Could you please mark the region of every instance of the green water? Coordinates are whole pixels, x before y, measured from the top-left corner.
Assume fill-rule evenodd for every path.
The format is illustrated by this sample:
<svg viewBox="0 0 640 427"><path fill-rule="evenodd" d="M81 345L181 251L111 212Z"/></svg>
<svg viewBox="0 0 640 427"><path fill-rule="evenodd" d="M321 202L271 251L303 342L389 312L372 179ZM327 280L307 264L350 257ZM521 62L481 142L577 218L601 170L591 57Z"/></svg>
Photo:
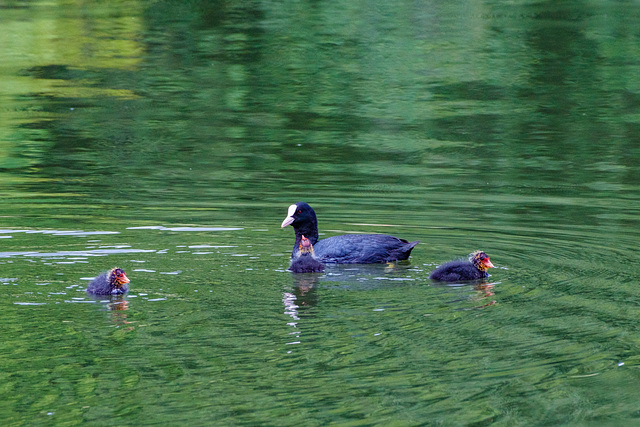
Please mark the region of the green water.
<svg viewBox="0 0 640 427"><path fill-rule="evenodd" d="M640 183L640 10L634 2L233 2L24 2L0 0L0 308L4 317L0 347L0 424L5 425L343 425L633 425L640 419L640 299L637 245L639 239ZM302 199L315 207L323 235L381 232L420 242L408 264L328 267L324 274L292 276L287 270L294 231L279 228L289 205ZM444 285L426 279L435 265L479 249L486 251L496 267L485 283ZM132 290L122 298L95 300L83 291L90 278L116 265L127 271Z"/></svg>

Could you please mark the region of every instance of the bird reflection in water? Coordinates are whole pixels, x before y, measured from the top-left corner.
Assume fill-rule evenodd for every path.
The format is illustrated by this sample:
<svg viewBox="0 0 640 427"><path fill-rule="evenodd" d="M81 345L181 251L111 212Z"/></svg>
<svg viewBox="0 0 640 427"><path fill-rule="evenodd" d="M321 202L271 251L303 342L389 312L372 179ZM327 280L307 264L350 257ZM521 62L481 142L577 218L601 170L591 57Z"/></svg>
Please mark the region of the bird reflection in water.
<svg viewBox="0 0 640 427"><path fill-rule="evenodd" d="M295 320L299 320L298 313L301 308L317 306L317 297L316 286L320 278L316 275L310 274L302 274L294 276L294 283L291 292L283 292L283 303L285 307L285 313L291 316Z"/></svg>
<svg viewBox="0 0 640 427"><path fill-rule="evenodd" d="M108 310L113 311L123 311L128 309L129 301L125 300L123 295L113 295L107 305Z"/></svg>
<svg viewBox="0 0 640 427"><path fill-rule="evenodd" d="M472 287L478 292L470 299L473 301L480 301L486 298L490 298L495 296L494 290L494 286L500 282L493 282L489 283L485 281L480 282ZM497 303L496 299L489 302L479 306L473 307L471 308L475 309L487 307Z"/></svg>
<svg viewBox="0 0 640 427"><path fill-rule="evenodd" d="M317 305L317 296L316 287L319 282L319 276L312 274L306 274L302 275L297 275L294 277L293 294L295 297L298 304L304 307L311 307Z"/></svg>
<svg viewBox="0 0 640 427"><path fill-rule="evenodd" d="M294 282L290 292L283 292L283 296L282 300L284 307L284 314L289 316L293 319L286 325L298 328L298 322L303 311L318 304L318 298L316 289L319 279L318 274L298 274L293 276ZM296 341L289 342L286 344L300 344L299 338L300 332L298 329L289 334L296 336Z"/></svg>
<svg viewBox="0 0 640 427"><path fill-rule="evenodd" d="M111 295L106 305L111 315L111 320L119 327L126 327L121 329L125 331L130 331L134 329L131 322L127 320L127 314L126 312L129 308L129 301L125 299L125 296L121 294L117 295Z"/></svg>
<svg viewBox="0 0 640 427"><path fill-rule="evenodd" d="M474 282L450 283L446 284L432 284L432 286L447 288L454 288L459 289L463 288L469 290L468 294L461 298L457 298L448 302L451 304L460 303L462 302L483 303L483 304L470 307L459 308L456 310L471 310L483 308L497 304L497 300L491 298L495 297L494 287L501 282L490 282L486 280L479 280ZM491 299L490 302L485 299Z"/></svg>

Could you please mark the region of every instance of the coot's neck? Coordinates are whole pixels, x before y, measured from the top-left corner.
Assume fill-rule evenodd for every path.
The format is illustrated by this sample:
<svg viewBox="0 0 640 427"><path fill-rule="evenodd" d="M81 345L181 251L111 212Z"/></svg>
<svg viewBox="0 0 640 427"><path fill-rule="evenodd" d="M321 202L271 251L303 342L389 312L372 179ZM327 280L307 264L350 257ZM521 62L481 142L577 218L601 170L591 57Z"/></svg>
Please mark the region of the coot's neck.
<svg viewBox="0 0 640 427"><path fill-rule="evenodd" d="M475 259L471 261L472 264L478 271L483 278L489 277L489 275L486 268L483 268L483 267L477 259Z"/></svg>
<svg viewBox="0 0 640 427"><path fill-rule="evenodd" d="M314 254L313 246L308 246L300 245L299 247L300 253L301 255L305 255L309 254L309 255L313 256Z"/></svg>
<svg viewBox="0 0 640 427"><path fill-rule="evenodd" d="M471 262L476 269L482 273L486 273L487 268L481 263L481 261L477 259L473 259Z"/></svg>
<svg viewBox="0 0 640 427"><path fill-rule="evenodd" d="M296 238L293 253L296 253L300 246L302 237L303 236L309 239L311 245L315 245L318 240L318 232L317 221L314 217L313 220L308 222L305 224L293 224Z"/></svg>

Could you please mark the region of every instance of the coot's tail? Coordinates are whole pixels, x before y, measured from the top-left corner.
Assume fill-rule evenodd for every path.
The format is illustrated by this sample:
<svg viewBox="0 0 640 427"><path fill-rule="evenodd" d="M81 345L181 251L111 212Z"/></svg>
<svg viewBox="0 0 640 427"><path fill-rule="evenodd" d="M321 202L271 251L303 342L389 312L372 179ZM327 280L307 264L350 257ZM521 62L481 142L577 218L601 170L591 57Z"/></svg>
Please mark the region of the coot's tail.
<svg viewBox="0 0 640 427"><path fill-rule="evenodd" d="M397 260L404 260L408 259L411 253L411 252L416 245L420 243L420 241L417 241L409 242L403 239L399 239L406 243L400 248L399 248L397 256Z"/></svg>

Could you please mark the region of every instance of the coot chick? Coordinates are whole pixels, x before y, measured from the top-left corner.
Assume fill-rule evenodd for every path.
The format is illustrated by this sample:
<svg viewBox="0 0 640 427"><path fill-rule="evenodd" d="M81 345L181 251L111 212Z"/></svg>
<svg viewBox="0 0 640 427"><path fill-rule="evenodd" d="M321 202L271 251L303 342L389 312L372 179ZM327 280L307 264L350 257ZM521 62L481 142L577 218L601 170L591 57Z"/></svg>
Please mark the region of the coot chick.
<svg viewBox="0 0 640 427"><path fill-rule="evenodd" d="M314 249L307 237L302 236L298 252L297 252L292 260L289 270L295 273L312 273L324 271L325 265L317 260L314 253Z"/></svg>
<svg viewBox="0 0 640 427"><path fill-rule="evenodd" d="M450 282L474 280L488 277L487 269L494 267L486 253L482 251L475 251L469 255L468 260L457 260L448 262L440 266L431 272L429 278L435 280Z"/></svg>
<svg viewBox="0 0 640 427"><path fill-rule="evenodd" d="M293 259L301 242L302 236L306 236L314 247L316 257L323 263L349 264L356 263L366 264L371 263L383 263L408 259L413 248L417 245L419 241L410 242L393 236L380 234L350 234L331 237L318 241L319 236L316 215L313 209L305 202L299 202L289 207L287 216L280 226L283 228L291 224L294 229L296 238L292 253Z"/></svg>
<svg viewBox="0 0 640 427"><path fill-rule="evenodd" d="M96 295L103 295L122 294L128 292L128 287L127 285L130 281L123 270L116 267L107 272L103 272L89 284L86 291L89 293Z"/></svg>

